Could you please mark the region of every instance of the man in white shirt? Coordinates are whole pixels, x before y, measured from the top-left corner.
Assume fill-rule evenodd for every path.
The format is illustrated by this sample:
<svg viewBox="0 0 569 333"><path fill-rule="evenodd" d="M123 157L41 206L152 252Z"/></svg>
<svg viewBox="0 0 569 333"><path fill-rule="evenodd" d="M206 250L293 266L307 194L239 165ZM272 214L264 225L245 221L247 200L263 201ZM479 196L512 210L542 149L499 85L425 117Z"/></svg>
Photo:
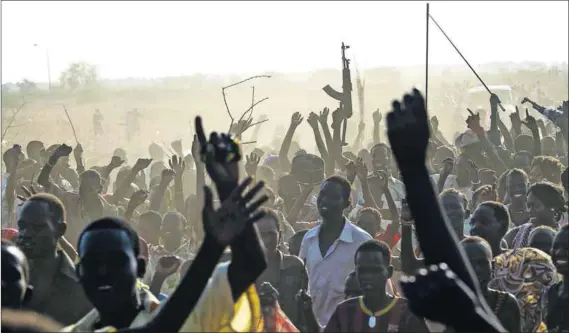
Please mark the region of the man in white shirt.
<svg viewBox="0 0 569 333"><path fill-rule="evenodd" d="M345 280L349 274L355 268L354 258L356 251L360 244L372 238L369 234L345 218L342 213L350 204L350 192L351 188L349 182L344 178L334 176L329 178L323 183L317 201L317 206L322 218L318 226L308 231L303 239L300 250L300 256L305 262L309 278L309 288L313 301L313 310L320 326L324 327L335 310L337 304L344 300L344 292Z"/></svg>

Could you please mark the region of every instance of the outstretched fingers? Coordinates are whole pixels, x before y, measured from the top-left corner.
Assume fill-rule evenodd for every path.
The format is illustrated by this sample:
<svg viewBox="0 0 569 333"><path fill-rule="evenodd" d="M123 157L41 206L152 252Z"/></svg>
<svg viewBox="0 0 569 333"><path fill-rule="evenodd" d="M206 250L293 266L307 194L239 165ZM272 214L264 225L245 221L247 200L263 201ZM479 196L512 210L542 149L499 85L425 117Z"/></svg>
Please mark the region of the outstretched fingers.
<svg viewBox="0 0 569 333"><path fill-rule="evenodd" d="M258 182L257 184L244 195L240 201L242 203L247 203L253 199L261 190L264 186L265 185L264 182Z"/></svg>
<svg viewBox="0 0 569 333"><path fill-rule="evenodd" d="M232 200L239 200L240 197L246 187L252 182L252 178L251 177L247 177L244 181L239 184L231 193L229 198Z"/></svg>
<svg viewBox="0 0 569 333"><path fill-rule="evenodd" d="M203 127L202 121L201 117L197 116L195 119L195 132L197 136L197 138L201 148L201 150L205 149L207 142L207 141Z"/></svg>
<svg viewBox="0 0 569 333"><path fill-rule="evenodd" d="M268 200L268 196L266 195L264 195L247 207L245 212L247 216L252 214Z"/></svg>

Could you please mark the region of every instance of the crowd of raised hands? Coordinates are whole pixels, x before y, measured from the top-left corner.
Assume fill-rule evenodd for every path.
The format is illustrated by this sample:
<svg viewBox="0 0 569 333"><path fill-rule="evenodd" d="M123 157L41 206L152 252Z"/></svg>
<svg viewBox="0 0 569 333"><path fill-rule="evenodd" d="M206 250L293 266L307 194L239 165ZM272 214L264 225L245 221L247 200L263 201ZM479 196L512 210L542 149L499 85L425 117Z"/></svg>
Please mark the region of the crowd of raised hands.
<svg viewBox="0 0 569 333"><path fill-rule="evenodd" d="M468 109L467 130L450 143L438 129L438 119L429 117L422 94L416 89L393 102L386 116L374 111L373 138L365 138L365 122L360 122L354 143L349 148L341 139L342 108L332 111L332 124L328 124L329 109L307 115L307 122L313 130L318 156L293 145L294 132L305 119L296 112L278 150L258 144L253 148L238 144L250 121L232 126L230 133L205 132L202 117L196 117L191 153L184 154L180 140L171 145L176 154L164 159L165 151L155 144L150 149L151 158L140 158L130 167L125 152L118 148L106 166L84 166L82 146L54 145L46 148L40 141L29 142L25 153L19 144L2 153L6 171L2 181L2 330L6 331L269 332L436 332L449 331L486 332L569 332L566 313L569 309L567 215L567 102L553 112L532 101L532 107L545 117L538 121L527 112L523 122L518 111L510 115L510 130L497 118L497 130L483 127L479 114ZM385 121L388 144L381 142L381 123ZM489 107L494 111L500 102L493 94ZM69 167L72 154L76 168Z"/></svg>

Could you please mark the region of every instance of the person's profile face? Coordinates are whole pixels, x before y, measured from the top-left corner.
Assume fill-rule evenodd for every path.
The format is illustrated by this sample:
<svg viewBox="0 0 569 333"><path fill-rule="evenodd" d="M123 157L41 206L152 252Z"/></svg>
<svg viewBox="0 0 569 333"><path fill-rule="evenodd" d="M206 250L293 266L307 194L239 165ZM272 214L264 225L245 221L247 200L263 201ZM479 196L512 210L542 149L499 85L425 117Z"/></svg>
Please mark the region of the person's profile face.
<svg viewBox="0 0 569 333"><path fill-rule="evenodd" d="M473 213L469 222L471 227L470 234L473 236L477 236L482 238L487 241L491 244L493 240L499 237L501 239L503 235L502 227L499 221L498 221L492 208L486 205L479 205Z"/></svg>
<svg viewBox="0 0 569 333"><path fill-rule="evenodd" d="M30 259L54 254L57 246L57 242L61 234L58 228L64 221L54 221L53 217L50 213L46 202L33 200L25 203L21 209L18 224L18 228L19 232L16 241L17 245L24 253Z"/></svg>
<svg viewBox="0 0 569 333"><path fill-rule="evenodd" d="M569 273L569 232L567 228L563 228L556 235L554 239L551 251L551 258L557 270L557 272L565 276Z"/></svg>
<svg viewBox="0 0 569 333"><path fill-rule="evenodd" d="M22 252L16 246L10 245L8 246L2 245L2 258L1 262L2 272L2 285L1 289L2 293L2 308L6 308L17 309L21 307L28 290L28 275L27 260Z"/></svg>
<svg viewBox="0 0 569 333"><path fill-rule="evenodd" d="M138 261L135 255L129 236L125 231L117 229L99 229L85 232L81 238L78 251L80 258L77 270L79 278L88 298L96 308L109 307L118 309L130 300L138 277Z"/></svg>

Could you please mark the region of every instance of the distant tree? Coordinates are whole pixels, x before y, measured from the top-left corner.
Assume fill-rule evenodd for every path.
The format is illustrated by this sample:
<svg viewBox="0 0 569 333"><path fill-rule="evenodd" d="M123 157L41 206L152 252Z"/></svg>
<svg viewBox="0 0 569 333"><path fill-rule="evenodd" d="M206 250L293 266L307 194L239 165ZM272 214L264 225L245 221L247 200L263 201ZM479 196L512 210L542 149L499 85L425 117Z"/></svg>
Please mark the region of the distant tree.
<svg viewBox="0 0 569 333"><path fill-rule="evenodd" d="M94 65L83 62L77 62L75 63L71 63L67 70L61 73L60 80L61 85L65 88L73 91L79 89L85 88L92 87L98 84L99 79L98 68Z"/></svg>
<svg viewBox="0 0 569 333"><path fill-rule="evenodd" d="M22 79L24 80L18 83L17 82L18 89L19 87L20 92L25 93L30 93L38 89L36 83L33 82L27 79Z"/></svg>

